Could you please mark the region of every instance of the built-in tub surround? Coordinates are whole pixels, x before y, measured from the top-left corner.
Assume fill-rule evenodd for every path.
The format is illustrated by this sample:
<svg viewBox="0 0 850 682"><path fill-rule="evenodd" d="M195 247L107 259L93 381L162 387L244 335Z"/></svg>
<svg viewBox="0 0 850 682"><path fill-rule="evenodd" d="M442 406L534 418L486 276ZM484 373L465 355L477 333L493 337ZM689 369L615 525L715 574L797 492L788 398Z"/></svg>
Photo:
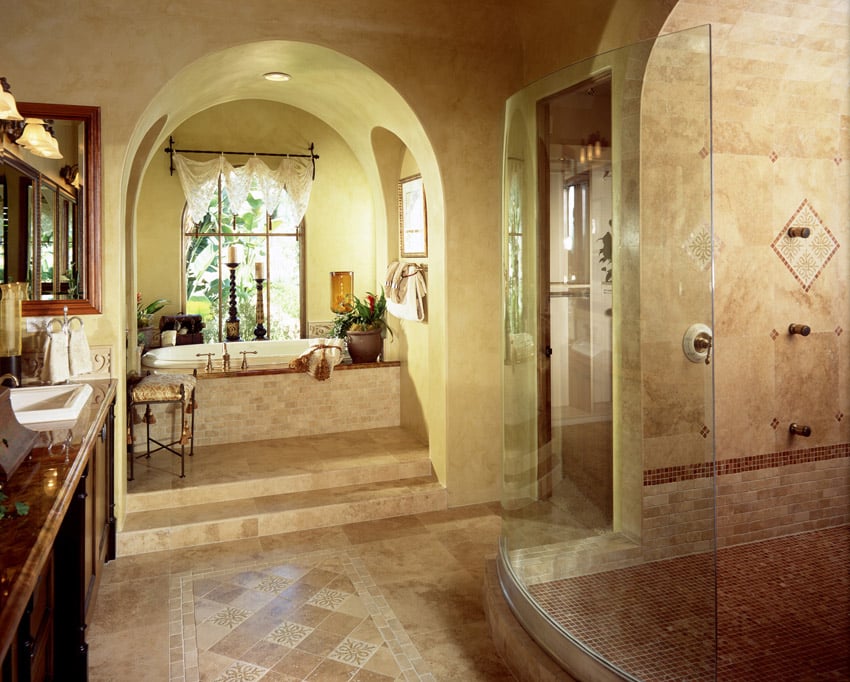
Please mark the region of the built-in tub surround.
<svg viewBox="0 0 850 682"><path fill-rule="evenodd" d="M245 371L238 370L238 363L234 360L231 372L199 372L196 389L195 446L285 438L295 436L400 426L400 362L337 365L329 379L319 381L304 373L280 367L261 366L258 362ZM179 430L180 418L174 405L151 405L157 422L150 427L154 438L166 438ZM137 449L143 447L141 415L130 415L135 424Z"/></svg>
<svg viewBox="0 0 850 682"><path fill-rule="evenodd" d="M151 349L141 357L142 371L165 372L190 372L196 369L200 372L206 367L209 360L214 369L223 370L223 360L225 355L229 356L230 369L239 369L244 359L248 367L259 366L265 367L272 366L287 367L290 361L306 351L312 343L317 343L320 339L296 339L276 341L248 341L179 345Z"/></svg>

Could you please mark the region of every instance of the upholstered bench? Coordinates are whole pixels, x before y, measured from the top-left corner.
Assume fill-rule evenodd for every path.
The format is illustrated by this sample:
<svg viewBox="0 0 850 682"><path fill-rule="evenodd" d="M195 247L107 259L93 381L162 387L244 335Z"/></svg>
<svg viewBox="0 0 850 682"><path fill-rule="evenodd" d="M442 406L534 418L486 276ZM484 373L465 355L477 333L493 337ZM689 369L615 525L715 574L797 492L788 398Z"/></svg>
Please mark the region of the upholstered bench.
<svg viewBox="0 0 850 682"><path fill-rule="evenodd" d="M150 458L151 454L165 449L180 458L180 478L185 477L185 446L189 444L189 456L193 455L194 441L195 390L196 376L183 374L149 374L128 386L128 480L134 480L134 460L141 457ZM150 427L155 421L150 405L166 403L179 404L180 418L180 436L171 442L163 442L152 437ZM143 418L146 428L146 451L138 456L133 452L135 408L140 405L146 405ZM191 414L191 419L187 421L187 414ZM152 444L158 447L151 448ZM175 448L179 445L179 451Z"/></svg>

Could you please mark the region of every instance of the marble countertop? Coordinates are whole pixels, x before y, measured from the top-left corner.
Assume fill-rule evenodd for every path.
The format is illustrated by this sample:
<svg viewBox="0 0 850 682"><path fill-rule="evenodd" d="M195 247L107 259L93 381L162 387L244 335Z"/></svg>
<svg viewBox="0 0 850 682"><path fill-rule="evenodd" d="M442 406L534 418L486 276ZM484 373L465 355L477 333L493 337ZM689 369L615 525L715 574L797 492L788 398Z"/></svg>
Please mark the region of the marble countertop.
<svg viewBox="0 0 850 682"><path fill-rule="evenodd" d="M43 568L99 433L97 426L115 394L116 381L108 379L88 380L94 391L72 429L40 432L31 453L0 489L7 497L1 504L6 508L6 516L0 520L0 662L14 637L16 627L23 614L37 578ZM18 515L14 509L17 501L29 506L27 515Z"/></svg>

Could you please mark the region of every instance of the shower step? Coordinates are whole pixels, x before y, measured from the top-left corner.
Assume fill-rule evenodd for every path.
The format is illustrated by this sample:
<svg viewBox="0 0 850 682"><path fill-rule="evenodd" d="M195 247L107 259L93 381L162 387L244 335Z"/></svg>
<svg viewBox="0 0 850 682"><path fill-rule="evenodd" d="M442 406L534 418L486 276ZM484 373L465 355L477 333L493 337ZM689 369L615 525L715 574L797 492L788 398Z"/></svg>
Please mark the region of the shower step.
<svg viewBox="0 0 850 682"><path fill-rule="evenodd" d="M117 534L117 554L121 556L204 545L233 540L243 539L447 509L447 493L434 474L397 480L363 483L253 497L128 513L122 531Z"/></svg>

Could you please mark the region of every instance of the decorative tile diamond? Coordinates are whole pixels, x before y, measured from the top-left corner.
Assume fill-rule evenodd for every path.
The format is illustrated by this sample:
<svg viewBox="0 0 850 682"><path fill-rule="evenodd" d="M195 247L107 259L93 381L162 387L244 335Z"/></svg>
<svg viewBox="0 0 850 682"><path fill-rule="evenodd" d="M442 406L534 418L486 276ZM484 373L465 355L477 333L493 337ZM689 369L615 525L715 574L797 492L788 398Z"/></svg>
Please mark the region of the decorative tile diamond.
<svg viewBox="0 0 850 682"><path fill-rule="evenodd" d="M328 658L352 665L357 666L361 666L368 661L378 648L377 645L349 638L345 638L328 656Z"/></svg>
<svg viewBox="0 0 850 682"><path fill-rule="evenodd" d="M778 419L774 417L771 421L770 423L771 427L775 430L777 429L780 423Z"/></svg>
<svg viewBox="0 0 850 682"><path fill-rule="evenodd" d="M703 438L707 438L711 431L710 430L707 426L703 425L700 431L700 435L701 434Z"/></svg>
<svg viewBox="0 0 850 682"><path fill-rule="evenodd" d="M240 661L238 661L227 668L220 676L215 679L215 682L253 682L261 679L269 670Z"/></svg>
<svg viewBox="0 0 850 682"><path fill-rule="evenodd" d="M778 336L779 336L779 332L775 329L771 329L770 335L771 339L775 341Z"/></svg>
<svg viewBox="0 0 850 682"><path fill-rule="evenodd" d="M685 252L697 266L701 270L705 271L710 267L712 254L712 237L709 225L705 224L691 233L682 245L682 247ZM715 239L714 248L717 251L721 250L719 242Z"/></svg>
<svg viewBox="0 0 850 682"><path fill-rule="evenodd" d="M770 152L769 157L772 162L776 162L777 158L778 160L778 155L775 151L771 151L771 154Z"/></svg>
<svg viewBox="0 0 850 682"><path fill-rule="evenodd" d="M307 603L312 605L331 610L335 610L351 595L345 592L324 588L311 597Z"/></svg>
<svg viewBox="0 0 850 682"><path fill-rule="evenodd" d="M208 622L232 629L244 621L250 616L252 612L244 609L233 607L227 607L208 618Z"/></svg>
<svg viewBox="0 0 850 682"><path fill-rule="evenodd" d="M840 336L843 332L843 330L841 326L837 326L834 331L837 336Z"/></svg>
<svg viewBox="0 0 850 682"><path fill-rule="evenodd" d="M843 160L841 156L836 156L833 160L837 167L838 166L842 163Z"/></svg>
<svg viewBox="0 0 850 682"><path fill-rule="evenodd" d="M699 152L700 157L704 159L705 158L709 155L709 151L705 148L707 147L702 147Z"/></svg>
<svg viewBox="0 0 850 682"><path fill-rule="evenodd" d="M771 247L789 271L800 284L804 291L808 291L834 255L840 245L831 232L808 201L805 198L798 208L773 241ZM788 236L788 230L793 227L808 228L811 235L807 238Z"/></svg>
<svg viewBox="0 0 850 682"><path fill-rule="evenodd" d="M294 648L310 634L314 631L314 628L298 623L288 621L284 621L263 639L266 641L289 647Z"/></svg>
<svg viewBox="0 0 850 682"><path fill-rule="evenodd" d="M291 585L293 581L287 578L279 576L265 576L253 589L258 591L278 594Z"/></svg>
<svg viewBox="0 0 850 682"><path fill-rule="evenodd" d="M844 414L840 411L835 414L836 421L841 422L844 416Z"/></svg>

